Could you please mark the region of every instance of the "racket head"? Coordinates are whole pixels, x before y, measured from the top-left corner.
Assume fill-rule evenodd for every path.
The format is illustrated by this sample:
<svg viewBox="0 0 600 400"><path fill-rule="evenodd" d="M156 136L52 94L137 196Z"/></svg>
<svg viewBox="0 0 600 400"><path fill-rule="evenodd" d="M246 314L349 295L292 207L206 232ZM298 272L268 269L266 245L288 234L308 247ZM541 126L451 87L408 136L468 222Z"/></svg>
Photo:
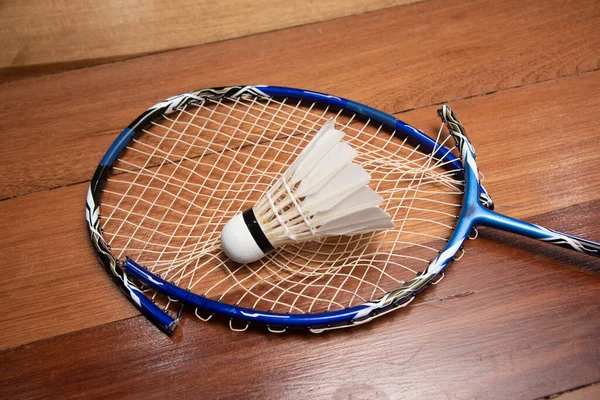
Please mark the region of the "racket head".
<svg viewBox="0 0 600 400"><path fill-rule="evenodd" d="M159 326L169 332L175 327L179 317L154 304L157 292L167 297L167 308L173 300L248 323L256 322L267 325L272 330L279 331L291 327L305 327L317 332L327 329L356 325L363 323L394 309L408 304L421 290L438 279L454 256L460 250L472 227L472 222L461 206L465 201L478 202L480 197L492 204L484 189L479 184L474 156L464 165L452 150L413 127L386 113L353 101L317 92L273 86L234 86L199 90L175 96L155 105L141 115L122 132L104 155L91 181L86 203L88 227L92 241L100 259L119 285L137 307ZM153 268L136 258L136 250L129 254L127 247L116 251L110 246L118 235L105 239L104 228L131 224L128 244L138 232L145 240L143 253L151 253L152 241L157 232L140 232L135 223L113 215L123 201L119 196L138 205L147 192L142 183L130 184L147 172L161 169L187 171L192 169L181 165L190 160L195 160L233 151L242 154L247 146L265 147L265 157L271 147L279 139L275 136L266 137L271 143L265 144L245 138L237 140L236 131L229 126L238 117L232 117L233 105L242 104L261 104L272 125L284 127L297 117L288 111L282 118L274 111L293 104L295 111L310 113L318 109L317 118L302 117L293 132L283 133L288 147L281 145L276 154L283 154L285 159L278 168L277 172L293 161L293 157L330 116L334 115L342 130L359 132L355 138L349 132L350 144L355 139L361 153L374 154L365 163L375 163L370 172L381 177L379 182L395 178L394 172L382 171L376 159L391 155L385 152L387 146L406 149L418 158L427 155L441 168L453 176L455 201L450 208L455 210L456 215L446 214L443 219L451 218L455 222L445 222L448 232L437 247L424 246L434 250L436 257L429 258L421 270L400 265L414 275L406 279L391 279L382 290L374 290L372 296L349 296L355 300L345 303L330 302L328 307L302 308L296 307L297 300L280 300L292 292L300 299L315 304L314 295L308 295L308 284L302 283L305 276L314 273L316 269L286 271L285 263L294 265L294 255L306 261L306 256L302 251L286 255L274 254L267 262L278 261L270 267L263 265L268 272L267 278L281 274L293 276L299 273L303 278L283 286L273 284L256 297L266 296L264 292L279 291L274 294L286 307L257 306L257 302L236 300L227 294L211 296L197 289L198 284L190 281L182 285L181 278L196 272L172 273L173 269L163 262L160 268ZM200 133L210 132L210 140L196 143L192 146L197 153L185 153L171 159L165 157L166 147L162 148L161 136L176 130L181 141L187 143L189 125ZM237 168L222 170L218 160L214 161L212 172L223 173L216 186L228 181L233 182L226 193L233 197L235 188L243 194L245 186L236 180L236 175L254 161L253 172L247 176L257 178L256 171L270 171L269 165L261 160L252 160L251 154L243 154L244 164ZM305 249L321 255L327 250L338 249L360 241L359 249L367 248L373 239L371 235L362 235L357 239L334 239L333 243L307 244ZM253 266L227 266L227 260L219 259L214 269L225 269L225 275L233 276L241 272L244 277L255 275L255 280L248 283L253 287L266 278L252 270ZM352 259L354 269L344 265L335 265L334 272L343 271L341 280L363 282L369 273L359 267L354 255L348 254L345 260ZM214 108L215 103L219 106L224 104L228 114L212 120L213 128L193 123L199 109L208 108L209 117L204 117L205 122L218 113ZM395 262L391 258L396 249L392 246L386 249L389 258L374 259L378 266L373 268L380 280L385 279L391 274L385 269ZM191 208L199 200L193 195L203 192L202 184L198 184L190 196L184 198L184 206L174 214L185 220ZM170 242L160 251L163 256L176 246L190 246L196 251L200 245L189 242L189 238L175 239L178 235L171 232ZM260 124L268 120L259 112L245 110L241 114L252 117L252 123L245 127L251 132L265 128ZM159 150L158 159L165 159L156 165L145 165L143 158L153 142ZM473 151L465 136L452 135L459 145L460 155L464 160ZM101 223L100 209L103 201L112 196L113 210L107 205L107 211L113 218L109 224ZM315 285L326 287L320 291L333 289L337 296L348 289L330 283L338 278L325 275L328 283L324 284L317 279ZM244 182L253 184L254 194L259 195L277 175L271 174L263 182L259 176L260 185L255 182ZM228 208L232 215L248 207L253 196L245 196L243 200ZM168 199L162 204L154 198L154 203L141 208L147 211L153 208L173 208ZM131 193L107 190L113 183L135 187ZM371 131L366 133L376 138L361 142L358 135L364 133L367 125ZM223 204L223 197L220 203L202 202L215 215L219 210L213 206ZM220 218L211 231L219 233L226 219ZM168 179L183 185L185 177L171 174ZM127 216L140 214L133 206L125 209ZM147 178L161 182L165 180L161 173L154 172L154 177ZM176 128L178 119L182 114L186 128ZM171 126L153 125L157 122L166 120L171 122ZM363 127L362 132L351 127L354 122ZM229 164L235 166L236 157L228 157ZM205 183L217 175L204 175ZM381 154L373 153L376 146L381 146ZM158 222L167 224L172 215ZM413 248L424 244L408 242ZM129 161L141 157L139 164ZM129 172L133 180L129 181L125 177ZM212 253L207 258L219 258ZM356 274L363 274L361 278L352 277ZM169 186L168 181L159 191ZM206 149L201 149L200 143L204 143ZM138 218L148 219L148 215L144 215ZM273 298L264 303L273 303ZM134 237L133 242L142 241ZM202 222L211 224L210 219ZM277 133L282 134L283 127ZM244 294L242 300L248 299Z"/></svg>

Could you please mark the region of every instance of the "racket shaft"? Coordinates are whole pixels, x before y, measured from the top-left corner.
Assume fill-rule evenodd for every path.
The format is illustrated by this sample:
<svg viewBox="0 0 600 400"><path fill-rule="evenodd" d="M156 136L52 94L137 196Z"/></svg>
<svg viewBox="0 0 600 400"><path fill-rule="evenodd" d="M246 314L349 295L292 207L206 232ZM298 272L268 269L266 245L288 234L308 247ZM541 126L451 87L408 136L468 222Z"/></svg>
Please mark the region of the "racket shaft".
<svg viewBox="0 0 600 400"><path fill-rule="evenodd" d="M475 225L483 225L513 233L545 242L593 256L600 257L600 243L543 227L513 218L482 208L481 215L475 220Z"/></svg>

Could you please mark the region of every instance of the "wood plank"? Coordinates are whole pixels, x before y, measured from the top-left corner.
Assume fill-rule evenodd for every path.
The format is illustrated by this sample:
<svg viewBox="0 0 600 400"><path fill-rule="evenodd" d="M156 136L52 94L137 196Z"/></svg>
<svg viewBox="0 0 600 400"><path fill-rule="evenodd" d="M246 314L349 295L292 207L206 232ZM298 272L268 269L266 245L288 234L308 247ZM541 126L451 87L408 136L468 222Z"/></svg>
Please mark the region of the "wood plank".
<svg viewBox="0 0 600 400"><path fill-rule="evenodd" d="M184 0L175 4L165 0L152 2L121 0L106 2L96 2L87 0L69 1L42 0L30 4L15 0L3 1L0 10L0 18L3 22L0 34L4 49L0 54L0 82L22 77L93 65L163 51L219 41L357 14L414 2L419 0L350 0L342 3L334 0L308 0L300 3L277 0L265 0L249 2L242 0L229 1L225 7L220 2Z"/></svg>
<svg viewBox="0 0 600 400"><path fill-rule="evenodd" d="M196 88L244 83L270 83L325 91L357 100L389 112L396 112L597 69L600 40L597 34L600 11L591 1L565 1L537 2L479 0L471 2L434 0L427 2L223 42L35 79L0 85L0 129L2 133L0 140L0 199L88 180L101 156L119 131L151 104L172 95Z"/></svg>
<svg viewBox="0 0 600 400"><path fill-rule="evenodd" d="M600 193L600 180L594 178L600 160L596 143L600 134L597 128L588 126L590 115L600 108L600 102L590 98L581 92L575 93L586 87L593 90L600 90L600 73L594 72L586 75L533 85L526 88L499 92L476 101L471 99L449 103L463 123L476 150L478 166L484 175L485 186L490 188L498 211L520 218L588 201L592 192ZM430 107L397 116L429 132L436 132L439 127L434 124ZM515 191L504 189L509 184Z"/></svg>
<svg viewBox="0 0 600 400"><path fill-rule="evenodd" d="M487 178L486 182L498 205L498 209L516 217L526 218L551 210L565 209L549 222L549 227L568 230L572 228L573 233L599 240L594 223L597 209L583 205L572 212L568 207L600 200L600 182L594 178L600 155L597 129L599 122L597 93L600 88L600 71L455 102L455 111L462 117L478 153L478 159ZM122 319L136 314L133 307L127 304L94 257L84 223L83 207L87 183L33 194L0 202L0 264L4 267L0 279L0 294L10 305L0 317L0 323L7 328L0 332L0 348L6 348ZM436 129L435 106L402 114L402 118L424 128ZM548 260L546 254L558 257L560 261L549 264L560 271L562 263L575 265L593 261L546 247L543 252L530 256ZM503 265L496 266L496 276L479 265L474 265L468 275L485 287L499 283L498 276L504 276ZM425 293L425 299L449 296L469 290L460 284L450 286L445 284ZM528 258L523 260L515 274L531 274ZM569 168L569 176L558 176L556 160ZM506 257L513 257L516 250L509 246L505 248ZM27 209L20 224L13 222ZM540 132L548 132L542 141L534 142L540 137ZM461 262L461 266L469 260L469 252ZM478 241L468 247L480 246ZM41 290L44 302L39 301Z"/></svg>
<svg viewBox="0 0 600 400"><path fill-rule="evenodd" d="M77 326L81 329L104 322L131 317L137 314L111 280L108 274L102 270L89 241L85 226L83 202L87 189L86 185L78 185L55 191L34 194L10 201L0 202L0 264L6 275L0 290L0 296L10 305L2 319L6 324L0 333L0 348L10 347L71 331Z"/></svg>
<svg viewBox="0 0 600 400"><path fill-rule="evenodd" d="M600 378L599 355L600 310L597 305L600 288L598 263L588 263L589 258L553 249L531 252L532 242L507 237L508 243L485 239L470 245L468 254L454 267L433 295L367 326L320 335L293 333L282 335L266 334L257 328L245 333L230 332L225 324L186 319L179 335L172 340L150 327L143 318L135 318L46 340L0 353L0 382L4 395L10 398L127 396L137 398L154 397L168 389L170 395L189 397L209 395L214 398L250 397L255 398L346 398L359 395L363 398L491 399L536 398L597 382ZM533 222L548 225L567 214L579 215L582 206L596 216L600 211L600 200L589 204L538 216ZM576 217L568 220L566 228L576 230L583 221ZM575 265L581 261L596 268L594 272L587 272ZM587 234L600 236L600 226L585 227ZM442 287L453 287L453 296L441 297Z"/></svg>

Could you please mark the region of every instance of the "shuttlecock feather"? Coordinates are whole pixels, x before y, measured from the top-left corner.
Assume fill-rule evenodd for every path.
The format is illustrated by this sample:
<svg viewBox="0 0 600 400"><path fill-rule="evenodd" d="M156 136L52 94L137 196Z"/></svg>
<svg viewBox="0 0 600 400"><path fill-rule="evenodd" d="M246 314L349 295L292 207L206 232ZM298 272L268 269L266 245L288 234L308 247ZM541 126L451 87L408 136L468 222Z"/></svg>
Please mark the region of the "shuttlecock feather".
<svg viewBox="0 0 600 400"><path fill-rule="evenodd" d="M336 235L352 235L392 228L394 225L389 215L378 207L384 200L368 186L371 176L358 164L352 163L358 153L349 145L341 141L344 135L342 131L335 129L334 120L328 120L292 164L254 206L231 219L225 226L221 234L222 248L229 258L240 263L248 263L256 261L275 249L288 244L308 241Z"/></svg>

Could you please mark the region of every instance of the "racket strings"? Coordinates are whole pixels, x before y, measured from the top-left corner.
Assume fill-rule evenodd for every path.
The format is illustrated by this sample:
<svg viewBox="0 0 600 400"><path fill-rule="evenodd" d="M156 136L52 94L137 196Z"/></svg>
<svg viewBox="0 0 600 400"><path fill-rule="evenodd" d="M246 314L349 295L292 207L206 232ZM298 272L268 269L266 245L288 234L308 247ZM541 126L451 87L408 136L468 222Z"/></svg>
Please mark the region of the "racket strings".
<svg viewBox="0 0 600 400"><path fill-rule="evenodd" d="M248 145L262 147L270 147L272 141L281 140L277 137L270 140L268 133L278 133L284 127L282 123L276 123L271 120L271 124L255 124L261 131L260 135L255 135L258 140L250 140L245 143L240 137L236 138L241 142L240 146L244 146ZM386 154L389 160L394 160L395 154L389 151L386 147L379 144L374 144L368 141L361 141L358 143L353 143L354 147L361 150L361 155L365 160L370 158L374 163L380 160L382 155ZM232 150L225 145L213 141L209 142L203 137L205 133L210 132L219 135L224 134L214 129L208 129L204 126L191 123L187 127L192 126L202 131L203 136L186 134L185 132L178 132L180 136L188 136L194 138L195 142L188 144L191 146L206 150L208 145L215 146L219 146L222 151ZM411 159L405 158L387 163L394 168L406 168L411 165L416 166L418 170L421 166L420 161L427 159L429 155L419 153L423 158ZM314 128L314 121L309 124L300 123L297 128L289 134L304 134ZM365 125L360 125L362 128L357 128L351 125L352 119L342 125L340 129L358 134L364 129ZM145 129L143 133L164 140L175 140L175 139L156 134L149 130ZM268 106L264 107L270 111L266 114L273 116L279 110ZM293 108L292 106L270 100L270 103L277 103L283 105L283 109ZM213 149L212 151L204 152L205 156L209 154L218 154L218 149ZM173 124L178 121L166 116L163 121L168 121ZM236 129L236 127L224 123L221 128ZM154 146L146 145L154 152L161 151ZM264 117L258 116L257 121L268 121ZM193 116L190 112L183 108L182 113ZM208 101L223 105L215 100L208 99ZM388 135L387 144L394 138ZM153 126L164 126L156 122L153 122ZM227 115L224 113L220 112L215 112L216 115ZM405 140L401 146L395 146L398 148L404 148ZM247 104L242 103L242 107L247 107ZM226 106L227 109L232 109L232 106ZM138 141L141 145L145 145L142 141ZM334 118L337 116L333 115L328 118ZM293 157L298 154L292 152ZM171 162L177 162L182 160L174 160ZM260 157L255 159L260 162ZM135 151L142 151L134 148ZM341 112L337 112L338 117Z"/></svg>
<svg viewBox="0 0 600 400"><path fill-rule="evenodd" d="M446 242L460 208L463 188L445 164L367 121L359 121L355 116L320 108L309 103L255 99L219 99L184 108L153 123L131 143L115 165L103 193L103 227L109 243L119 259L128 256L175 284L211 298L252 308L297 313L320 312L348 307L383 295L413 277L429 263ZM371 187L384 198L383 208L391 215L397 228L384 232L347 237L328 238L321 242L301 243L285 246L269 257L247 266L237 265L226 258L220 248L220 230L230 218L254 204L288 167L322 125L331 118L335 118L337 128L346 132L345 140L359 152L356 161L372 175ZM447 141L438 135L439 146Z"/></svg>
<svg viewBox="0 0 600 400"><path fill-rule="evenodd" d="M427 219L415 217L411 218L410 216L412 212L424 209L414 206L420 188L429 184L424 178L426 176L431 176L433 172L440 169L440 161L435 159L433 156L428 156L423 166L417 169L418 173L413 173L412 179L408 185L409 190L403 190L401 200L398 207L392 207L391 201L392 197L388 198L386 205L394 221L398 221L398 217L403 215L401 224L397 228L395 239L396 242L400 241L406 225L410 221L417 220L425 222ZM456 190L456 185L453 181L453 178L446 175L439 174L433 174L436 177L435 182L443 182L445 186ZM377 292L376 290L385 275L380 273L372 293L371 298L376 297ZM361 278L360 284L367 282L367 271L365 271ZM440 142L440 137L442 130L441 126L436 139L436 144ZM389 252L385 263L390 263L393 255ZM397 182L392 192L396 192L401 182ZM443 226L448 226L441 222L432 220L432 221ZM428 264L429 260L414 258ZM411 154L418 151L416 146ZM407 197L411 200L407 202ZM442 213L448 214L446 211ZM416 271L410 270L414 273Z"/></svg>

